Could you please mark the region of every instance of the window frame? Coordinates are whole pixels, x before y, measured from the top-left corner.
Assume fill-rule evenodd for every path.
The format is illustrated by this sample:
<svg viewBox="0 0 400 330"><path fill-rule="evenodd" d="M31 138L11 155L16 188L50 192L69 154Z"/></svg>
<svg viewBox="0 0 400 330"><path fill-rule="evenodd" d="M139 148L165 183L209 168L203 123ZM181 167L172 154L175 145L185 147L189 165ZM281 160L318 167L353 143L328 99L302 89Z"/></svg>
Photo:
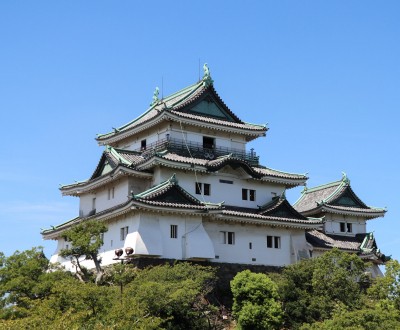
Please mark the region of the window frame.
<svg viewBox="0 0 400 330"><path fill-rule="evenodd" d="M222 236L222 240L221 244L228 245L235 245L235 232L225 231L220 231L220 232Z"/></svg>
<svg viewBox="0 0 400 330"><path fill-rule="evenodd" d="M129 230L129 226L123 226L125 227L121 227L120 230L120 241L125 241L126 238L128 234Z"/></svg>
<svg viewBox="0 0 400 330"><path fill-rule="evenodd" d="M267 235L267 248L272 249L281 249L281 236L279 236Z"/></svg>
<svg viewBox="0 0 400 330"><path fill-rule="evenodd" d="M170 226L170 238L173 239L177 239L178 237L178 225L172 224Z"/></svg>
<svg viewBox="0 0 400 330"><path fill-rule="evenodd" d="M207 183L195 182L195 194L199 195L210 196L211 194L211 184Z"/></svg>

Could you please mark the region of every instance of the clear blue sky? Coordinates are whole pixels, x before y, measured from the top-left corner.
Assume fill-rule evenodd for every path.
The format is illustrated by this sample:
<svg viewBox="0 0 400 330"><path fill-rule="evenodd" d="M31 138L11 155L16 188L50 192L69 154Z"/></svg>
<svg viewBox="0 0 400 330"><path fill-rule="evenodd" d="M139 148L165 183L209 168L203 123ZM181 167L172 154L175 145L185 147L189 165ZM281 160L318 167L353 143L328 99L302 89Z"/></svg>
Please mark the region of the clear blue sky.
<svg viewBox="0 0 400 330"><path fill-rule="evenodd" d="M309 173L309 187L340 179L342 170L346 172L356 193L369 205L388 207L385 218L368 221L368 229L375 232L381 251L400 260L399 150L400 68L400 2L392 1L122 1L0 1L0 107L2 136L0 166L0 248L6 255L38 245L44 246L48 258L56 248L55 241L42 241L39 230L65 221L78 215L78 199L71 197L62 197L57 186L88 178L96 166L102 151L94 139L97 133L105 133L141 114L150 103L154 89L164 81L164 96L197 81L199 61L208 63L218 92L234 113L248 122L269 123L268 136L252 143L263 164L270 167L291 172ZM291 203L298 198L301 188L289 192Z"/></svg>

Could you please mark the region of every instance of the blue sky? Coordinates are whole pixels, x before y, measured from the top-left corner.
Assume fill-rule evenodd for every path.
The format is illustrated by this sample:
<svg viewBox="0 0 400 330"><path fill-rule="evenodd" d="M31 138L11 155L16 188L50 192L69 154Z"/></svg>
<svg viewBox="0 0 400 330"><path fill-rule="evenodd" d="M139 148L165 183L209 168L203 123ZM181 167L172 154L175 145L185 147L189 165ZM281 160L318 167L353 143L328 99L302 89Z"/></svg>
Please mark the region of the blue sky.
<svg viewBox="0 0 400 330"><path fill-rule="evenodd" d="M71 197L61 197L58 185L88 178L96 166L102 151L94 139L97 133L104 133L131 120L143 112L150 103L154 89L163 83L163 94L167 95L198 80L200 63L208 62L217 91L233 112L247 122L267 123L270 129L266 137L253 142L249 147L254 147L264 165L289 172L309 173L309 187L340 179L342 170L346 172L356 193L369 205L389 208L385 218L368 221L368 230L374 231L381 251L400 260L399 150L400 134L398 129L400 101L400 22L398 18L400 4L396 1L200 1L196 2L180 1L1 1L0 6L0 119L2 136L0 166L0 250L9 255L15 251L42 245L48 258L55 249L55 242L41 240L40 228L48 228L78 215L78 199ZM293 203L302 189L293 189L287 195Z"/></svg>

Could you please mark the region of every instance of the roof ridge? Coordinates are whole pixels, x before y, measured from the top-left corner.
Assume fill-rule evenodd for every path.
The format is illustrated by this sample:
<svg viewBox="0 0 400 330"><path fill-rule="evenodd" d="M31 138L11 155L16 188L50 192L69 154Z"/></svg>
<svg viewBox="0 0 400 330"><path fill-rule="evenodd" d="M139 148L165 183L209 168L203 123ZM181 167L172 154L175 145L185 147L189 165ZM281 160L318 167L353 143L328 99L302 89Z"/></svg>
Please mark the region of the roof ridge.
<svg viewBox="0 0 400 330"><path fill-rule="evenodd" d="M170 178L142 192L138 194L132 194L132 197L136 199L137 198L143 198L148 195L161 188L163 188L169 185L173 185L177 184L177 180L175 174L175 172Z"/></svg>
<svg viewBox="0 0 400 330"><path fill-rule="evenodd" d="M339 181L335 181L320 185L311 188L307 188L304 193L307 193L316 191L332 187L336 185L339 185L344 181L340 180Z"/></svg>
<svg viewBox="0 0 400 330"><path fill-rule="evenodd" d="M119 160L119 163L123 163L130 166L132 163L127 160L114 148L108 145L107 145L106 149L115 157Z"/></svg>
<svg viewBox="0 0 400 330"><path fill-rule="evenodd" d="M274 171L279 173L286 174L302 176L309 178L307 176L308 173L302 173L288 172L279 170L269 167L261 165L257 165L259 166L250 166L254 168L266 169Z"/></svg>

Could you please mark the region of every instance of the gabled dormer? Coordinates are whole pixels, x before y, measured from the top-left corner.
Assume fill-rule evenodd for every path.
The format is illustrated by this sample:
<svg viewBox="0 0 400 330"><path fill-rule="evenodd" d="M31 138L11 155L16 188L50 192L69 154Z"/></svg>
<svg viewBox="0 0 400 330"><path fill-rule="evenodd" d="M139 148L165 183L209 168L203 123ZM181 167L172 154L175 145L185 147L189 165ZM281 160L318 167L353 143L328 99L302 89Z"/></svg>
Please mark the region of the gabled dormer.
<svg viewBox="0 0 400 330"><path fill-rule="evenodd" d="M356 195L350 185L350 181L344 172L341 180L312 188L304 188L301 197L294 203L294 208L305 216L320 216L326 213L337 214L339 215L360 217L366 219L371 219L383 216L387 211L383 208L369 207Z"/></svg>

